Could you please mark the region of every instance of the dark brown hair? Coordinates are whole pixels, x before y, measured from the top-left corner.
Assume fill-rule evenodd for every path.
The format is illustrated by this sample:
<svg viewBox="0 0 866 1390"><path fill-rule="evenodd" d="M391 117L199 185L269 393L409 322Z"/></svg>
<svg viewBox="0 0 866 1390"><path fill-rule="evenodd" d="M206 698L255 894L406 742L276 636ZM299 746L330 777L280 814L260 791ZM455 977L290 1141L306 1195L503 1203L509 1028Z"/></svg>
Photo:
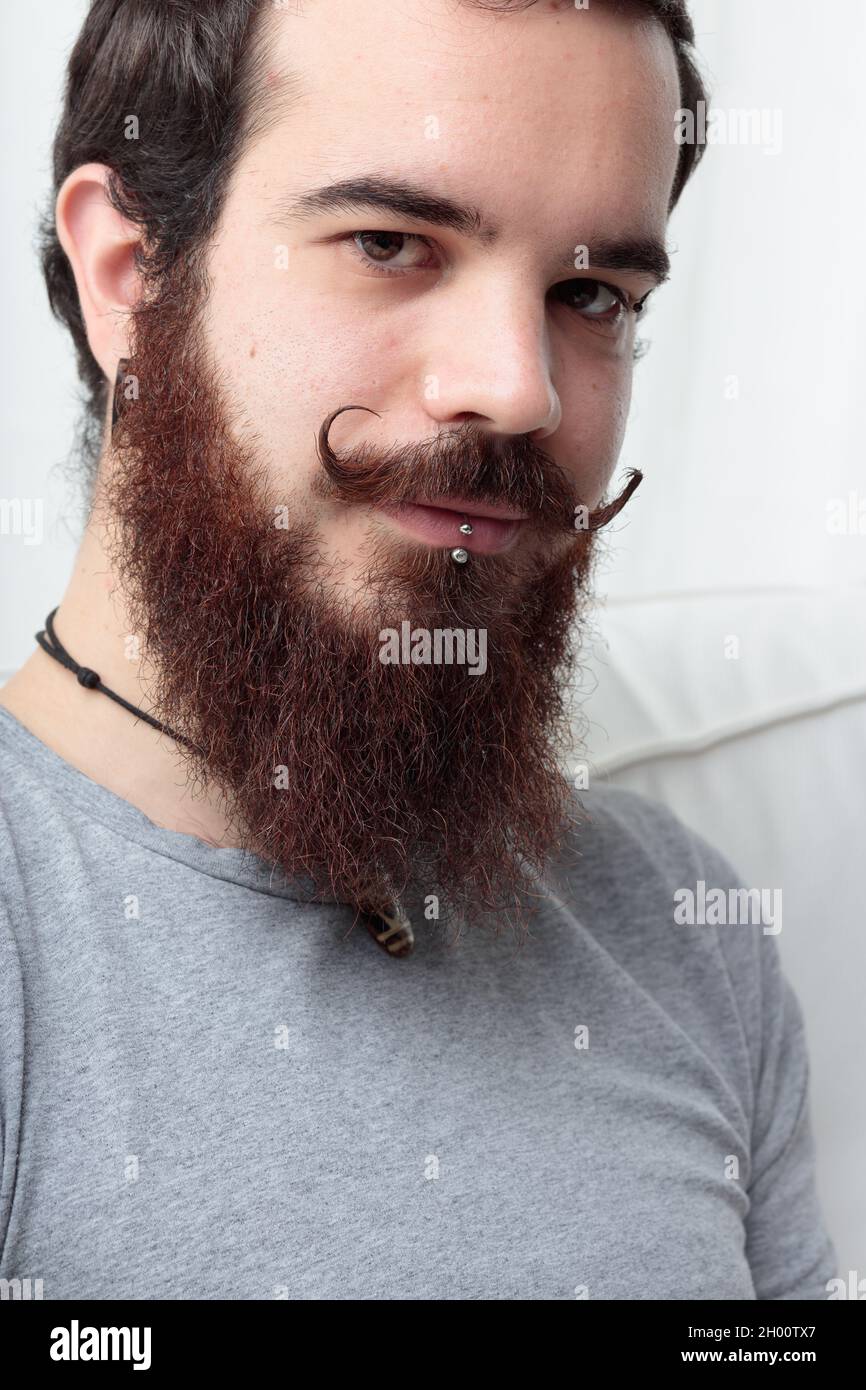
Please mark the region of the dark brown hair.
<svg viewBox="0 0 866 1390"><path fill-rule="evenodd" d="M216 227L229 177L246 143L262 131L293 95L291 77L281 86L265 82L268 30L260 21L273 7L268 0L93 0L69 62L63 110L53 149L54 198L70 172L91 161L110 167L110 197L118 211L141 227L148 252L139 252L139 271L160 279L182 254L189 258L205 246ZM81 451L92 482L100 447L109 386L89 347L72 270L55 232L53 202L41 228L42 265L52 311L72 333L87 399ZM693 110L707 97L693 54L694 31L685 0L603 0L653 17L665 27L678 61L682 108ZM701 144L683 143L670 206L674 206L705 148ZM529 9L537 0L461 0L481 10L509 12ZM129 138L128 116L135 115L145 139Z"/></svg>

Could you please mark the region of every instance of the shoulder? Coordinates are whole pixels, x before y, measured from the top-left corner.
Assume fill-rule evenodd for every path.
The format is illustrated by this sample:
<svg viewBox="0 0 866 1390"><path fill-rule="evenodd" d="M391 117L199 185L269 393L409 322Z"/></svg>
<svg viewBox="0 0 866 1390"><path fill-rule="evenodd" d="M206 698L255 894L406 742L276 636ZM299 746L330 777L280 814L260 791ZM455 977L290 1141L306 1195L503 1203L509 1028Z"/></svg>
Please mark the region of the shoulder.
<svg viewBox="0 0 866 1390"><path fill-rule="evenodd" d="M575 799L573 824L556 864L552 886L604 949L644 987L669 1008L691 1035L738 1058L739 1087L751 1103L757 1090L768 1034L782 1016L789 1038L802 1027L798 1006L781 972L775 926L760 918L760 903L767 904L773 884L750 884L722 851L667 806L647 796L609 783L598 783ZM713 892L732 910L714 913L701 907Z"/></svg>
<svg viewBox="0 0 866 1390"><path fill-rule="evenodd" d="M5 836L0 806L0 1175L0 1258L3 1250L16 1171L25 1064L25 1008L24 971L19 942L14 929L14 922L18 914L12 904L18 899L14 888L16 870L12 842Z"/></svg>
<svg viewBox="0 0 866 1390"><path fill-rule="evenodd" d="M20 728L0 707L0 1166L3 1175L0 1190L0 1253L3 1246L16 1168L25 1066L26 1027L25 1008L25 972L30 950L30 915L33 893L41 890L26 874L33 845L43 849L46 836L46 818L41 812L39 782L16 752L15 742Z"/></svg>
<svg viewBox="0 0 866 1390"><path fill-rule="evenodd" d="M767 882L749 883L720 850L668 808L645 796L606 784L587 792L579 801L563 883L576 915L586 916L596 941L676 1020L683 1032L720 1071L741 1103L748 1126L750 1156L746 1247L758 1299L825 1299L835 1269L835 1252L817 1197L809 1095L810 1068L804 1019L800 1003L784 972L777 939L783 926L782 886Z"/></svg>
<svg viewBox="0 0 866 1390"><path fill-rule="evenodd" d="M595 884L598 892L605 895L650 897L657 910L662 903L671 910L662 917L665 926L674 926L675 894L702 881L720 888L741 886L742 881L737 869L718 848L680 818L669 806L642 794L610 783L598 783L574 798L571 827L558 862L561 871L582 891Z"/></svg>
<svg viewBox="0 0 866 1390"><path fill-rule="evenodd" d="M31 910L37 917L47 894L56 891L61 864L73 837L70 827L78 807L78 784L87 779L6 706L0 703L0 899L16 924L27 917Z"/></svg>
<svg viewBox="0 0 866 1390"><path fill-rule="evenodd" d="M681 877L685 871L702 864L710 866L714 871L735 875L735 871L720 852L698 832L687 824L666 804L630 789L607 782L596 782L591 789L575 796L576 846L608 862L626 857L633 861L635 856L662 878Z"/></svg>

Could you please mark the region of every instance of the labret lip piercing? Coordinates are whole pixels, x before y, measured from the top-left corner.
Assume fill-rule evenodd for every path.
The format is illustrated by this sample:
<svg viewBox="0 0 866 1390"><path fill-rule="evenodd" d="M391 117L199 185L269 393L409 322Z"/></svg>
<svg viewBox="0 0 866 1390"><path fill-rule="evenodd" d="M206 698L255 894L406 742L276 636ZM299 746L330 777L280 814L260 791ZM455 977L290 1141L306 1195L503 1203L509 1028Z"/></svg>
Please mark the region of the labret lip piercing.
<svg viewBox="0 0 866 1390"><path fill-rule="evenodd" d="M454 548L450 553L452 560L459 564L465 564L468 559L468 553L466 549L462 547ZM474 529L472 525L467 518L459 527L459 531L463 534L468 536L472 534Z"/></svg>

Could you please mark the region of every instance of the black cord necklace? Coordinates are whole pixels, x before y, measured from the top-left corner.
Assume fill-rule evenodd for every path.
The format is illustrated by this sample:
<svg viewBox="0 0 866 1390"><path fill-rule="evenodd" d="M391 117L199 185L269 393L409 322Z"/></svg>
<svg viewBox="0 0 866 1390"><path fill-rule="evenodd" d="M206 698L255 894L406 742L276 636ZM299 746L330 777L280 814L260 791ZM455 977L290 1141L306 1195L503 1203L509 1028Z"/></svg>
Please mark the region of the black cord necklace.
<svg viewBox="0 0 866 1390"><path fill-rule="evenodd" d="M169 728L154 717L129 702L103 684L97 672L76 662L56 636L53 621L59 608L55 607L45 620L45 629L35 634L36 641L45 652L74 674L84 688L99 691L139 718L176 741L198 751L192 742ZM399 957L409 955L414 947L414 935L411 923L396 903L383 910L362 909L368 930L378 945L390 955Z"/></svg>
<svg viewBox="0 0 866 1390"><path fill-rule="evenodd" d="M188 739L172 730L154 717L129 702L103 684L98 673L91 669L80 665L74 660L57 637L52 622L59 608L55 607L45 620L45 629L35 634L35 639L42 649L75 675L78 681L84 688L96 690L104 694L130 712L176 741L195 750L195 745Z"/></svg>

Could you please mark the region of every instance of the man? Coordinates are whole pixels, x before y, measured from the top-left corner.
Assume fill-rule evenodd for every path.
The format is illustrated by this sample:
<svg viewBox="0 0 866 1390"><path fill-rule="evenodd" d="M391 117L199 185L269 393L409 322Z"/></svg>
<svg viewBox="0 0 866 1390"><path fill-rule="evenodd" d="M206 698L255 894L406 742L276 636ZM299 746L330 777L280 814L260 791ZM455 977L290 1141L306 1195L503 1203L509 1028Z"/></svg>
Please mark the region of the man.
<svg viewBox="0 0 866 1390"><path fill-rule="evenodd" d="M569 722L564 690L587 602L597 533L625 504L640 476L605 501L623 438L639 314L666 275L665 224L700 150L676 142L677 112L702 98L683 3L393 3L94 0L74 55L55 155L56 220L45 232L44 266L54 309L72 330L90 397L91 507L74 574L37 651L2 690L4 927L2 1276L43 1278L46 1298L822 1298L835 1266L815 1195L803 1022L766 932L676 925L675 893L697 881L735 887L733 869L661 806L607 787L573 801L560 766Z"/></svg>

